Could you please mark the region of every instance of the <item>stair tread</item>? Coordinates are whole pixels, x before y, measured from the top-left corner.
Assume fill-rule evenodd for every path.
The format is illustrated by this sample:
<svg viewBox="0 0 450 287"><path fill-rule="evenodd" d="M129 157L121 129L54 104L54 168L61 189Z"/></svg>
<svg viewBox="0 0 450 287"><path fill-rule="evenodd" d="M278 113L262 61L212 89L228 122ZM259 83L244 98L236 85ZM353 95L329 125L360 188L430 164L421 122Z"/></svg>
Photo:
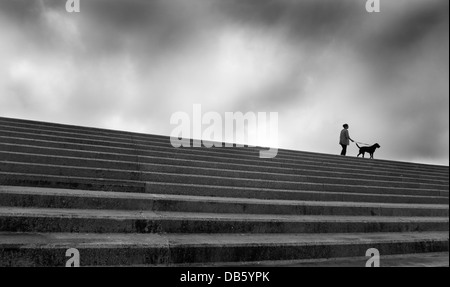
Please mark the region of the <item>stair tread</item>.
<svg viewBox="0 0 450 287"><path fill-rule="evenodd" d="M348 187L358 187L365 189L384 190L388 188L387 186L376 185L377 180L372 182L376 183L372 185L368 184L353 184L331 183L327 183L311 182L307 180L303 181L293 181L273 180L263 179L243 178L219 176L186 174L178 173L156 172L143 172L135 170L129 170L125 171L121 170L100 168L90 168L71 166L48 165L23 163L12 163L26 166L30 165L42 167L48 166L58 168L63 168L70 171L72 169L85 171L87 169L95 171L101 171L105 172L110 171L115 171L136 174L146 174L154 176L164 176L180 178L190 178L195 177L198 181L198 178L213 180L235 181L248 182L269 183L273 184L277 183L282 184L292 184L322 187L328 187L338 186L343 188ZM390 190L402 191L407 190L430 192L439 192L445 194L449 194L448 187L443 187L444 189L431 188L409 187L389 187ZM149 181L125 179L103 178L97 178L94 173L92 177L81 176L73 174L75 175L64 175L64 177L69 178L99 179L112 181L117 180L127 182L133 182L137 183L148 182L154 182L147 180ZM44 172L40 173L28 172L14 172L0 171L0 174L10 174L33 175L48 177L58 177L63 175L47 174ZM2 163L13 164L10 162L6 162L0 161L0 165ZM369 183L373 181L367 180ZM227 187L231 185L223 185ZM159 182L166 182L164 181L156 181Z"/></svg>
<svg viewBox="0 0 450 287"><path fill-rule="evenodd" d="M365 267L368 257L345 257L343 258L308 259L292 260L253 261L245 262L222 262L200 263L189 264L189 267ZM430 252L426 253L399 254L391 255L380 255L380 267L449 267L449 252ZM172 266L180 267L184 267L188 265L181 263Z"/></svg>
<svg viewBox="0 0 450 287"><path fill-rule="evenodd" d="M132 220L186 220L209 221L213 220L218 221L227 221L258 222L262 221L269 222L305 222L309 223L322 222L339 222L348 223L357 222L396 223L419 222L449 222L449 217L425 217L375 216L347 216L313 215L285 215L277 214L273 215L263 214L241 214L219 213L178 212L164 211L146 211L104 210L82 209L41 208L4 207L0 207L0 216L13 217L39 217L82 218L95 218L121 220L131 219Z"/></svg>
<svg viewBox="0 0 450 287"><path fill-rule="evenodd" d="M280 200L274 199L237 198L229 197L219 197L203 196L187 195L165 194L139 193L116 192L85 190L63 189L32 187L9 186L0 186L0 194L11 193L25 195L41 195L74 197L99 198L105 198L121 200L127 199L158 200L163 200L201 202L226 203L244 203L248 204L281 205L316 206L355 207L399 208L442 209L449 209L449 205L445 204L429 204L407 203L381 203L363 202L321 201Z"/></svg>
<svg viewBox="0 0 450 287"><path fill-rule="evenodd" d="M393 232L385 233L331 233L323 234L319 233L307 234L263 234L259 233L255 234L176 234L172 233L160 234L151 233L147 234L129 233L125 234L121 233L26 233L0 232L0 247L3 245L9 245L33 248L40 246L56 247L61 246L68 246L72 247L81 246L87 247L128 246L143 246L141 245L174 247L178 245L201 246L244 245L291 245L340 244L370 243L374 244L384 242L406 242L429 241L444 241L449 239L449 232L405 232L397 233Z"/></svg>

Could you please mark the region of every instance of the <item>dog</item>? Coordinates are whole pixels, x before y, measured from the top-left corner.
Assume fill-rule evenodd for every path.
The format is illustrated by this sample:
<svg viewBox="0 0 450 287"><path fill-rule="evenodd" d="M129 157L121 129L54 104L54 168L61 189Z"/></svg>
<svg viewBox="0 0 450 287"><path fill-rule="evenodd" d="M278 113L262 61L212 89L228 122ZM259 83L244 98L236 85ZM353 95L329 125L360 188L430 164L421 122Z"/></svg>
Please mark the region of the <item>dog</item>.
<svg viewBox="0 0 450 287"><path fill-rule="evenodd" d="M359 149L359 155L358 153L357 157L362 154L363 159L366 152L370 154L370 158L373 159L373 155L376 149L381 147L380 146L378 143L377 143L371 146L360 147L356 142L356 144Z"/></svg>

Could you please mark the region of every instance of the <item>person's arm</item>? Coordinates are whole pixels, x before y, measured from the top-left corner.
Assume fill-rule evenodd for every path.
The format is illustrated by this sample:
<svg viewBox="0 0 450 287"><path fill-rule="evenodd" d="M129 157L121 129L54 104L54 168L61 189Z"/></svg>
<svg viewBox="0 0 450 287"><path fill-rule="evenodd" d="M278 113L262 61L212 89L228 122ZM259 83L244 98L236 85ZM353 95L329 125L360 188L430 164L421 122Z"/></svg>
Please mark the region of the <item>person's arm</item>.
<svg viewBox="0 0 450 287"><path fill-rule="evenodd" d="M347 137L350 141L354 142L354 140L350 138L348 130L347 131L346 135L347 133Z"/></svg>

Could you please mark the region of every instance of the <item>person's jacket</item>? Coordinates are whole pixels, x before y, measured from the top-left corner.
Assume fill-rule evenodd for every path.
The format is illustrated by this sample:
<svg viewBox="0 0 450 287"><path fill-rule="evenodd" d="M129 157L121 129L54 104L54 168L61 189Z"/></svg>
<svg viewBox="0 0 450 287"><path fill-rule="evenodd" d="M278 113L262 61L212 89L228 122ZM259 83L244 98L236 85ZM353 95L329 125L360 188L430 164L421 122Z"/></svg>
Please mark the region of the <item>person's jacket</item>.
<svg viewBox="0 0 450 287"><path fill-rule="evenodd" d="M348 130L344 128L341 132L340 135L340 144L345 145L349 145L350 143L350 139Z"/></svg>

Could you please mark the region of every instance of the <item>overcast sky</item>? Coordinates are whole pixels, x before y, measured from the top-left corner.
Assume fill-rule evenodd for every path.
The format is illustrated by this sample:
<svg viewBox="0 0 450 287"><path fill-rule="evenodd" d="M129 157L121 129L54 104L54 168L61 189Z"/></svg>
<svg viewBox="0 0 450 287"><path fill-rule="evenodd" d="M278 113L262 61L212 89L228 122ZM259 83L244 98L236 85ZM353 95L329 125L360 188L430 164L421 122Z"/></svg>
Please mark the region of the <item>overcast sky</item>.
<svg viewBox="0 0 450 287"><path fill-rule="evenodd" d="M449 0L381 0L381 12L368 14L365 8L366 0L86 0L81 0L81 13L66 13L64 0L0 0L0 116L11 117L168 135L174 127L170 122L171 115L178 111L192 112L192 104L201 104L203 112L279 112L278 147L332 154L340 154L339 133L344 123L348 123L350 135L354 140L372 144L377 142L382 146L375 154L375 158L449 165ZM358 153L353 143L347 153L352 156Z"/></svg>

